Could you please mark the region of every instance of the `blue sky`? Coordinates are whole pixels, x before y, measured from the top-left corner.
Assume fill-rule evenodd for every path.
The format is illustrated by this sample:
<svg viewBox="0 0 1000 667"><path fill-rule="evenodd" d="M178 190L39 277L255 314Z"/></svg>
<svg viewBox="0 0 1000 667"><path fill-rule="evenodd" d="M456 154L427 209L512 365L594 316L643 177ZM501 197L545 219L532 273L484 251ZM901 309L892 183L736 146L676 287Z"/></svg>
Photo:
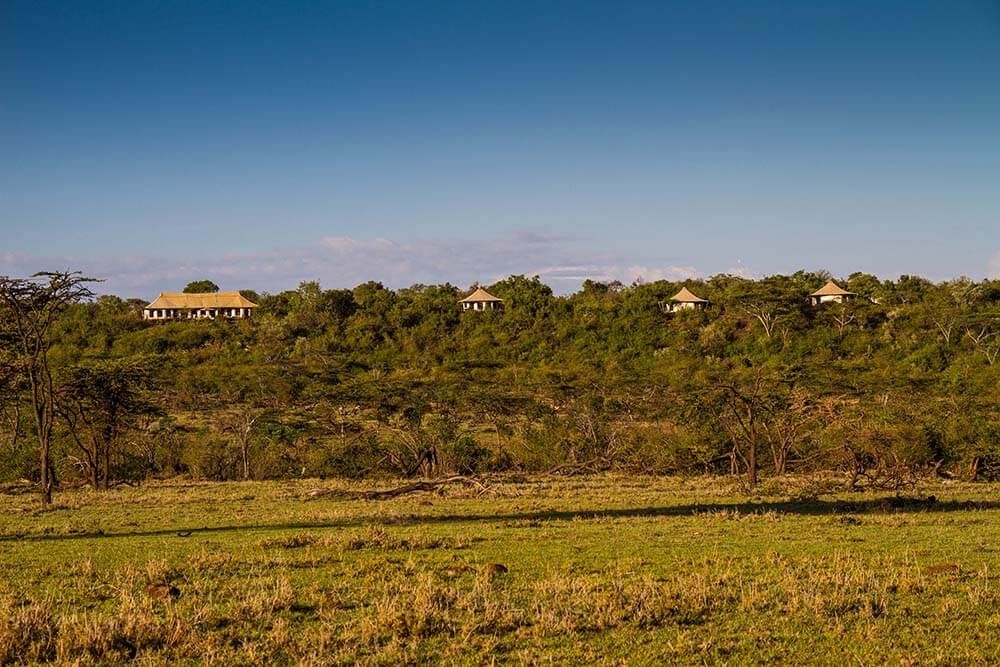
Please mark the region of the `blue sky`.
<svg viewBox="0 0 1000 667"><path fill-rule="evenodd" d="M993 1L752 2L476 2L26 2L6 0L0 14L0 274L73 267L107 278L104 290L144 297L208 276L226 288L284 289L310 278L336 288L375 278L393 286L448 281L462 286L515 273L538 274L558 291L573 290L585 277L628 280L735 272L758 275L808 268L844 275L860 269L886 277L913 272L934 278L1000 276L1000 3Z"/></svg>

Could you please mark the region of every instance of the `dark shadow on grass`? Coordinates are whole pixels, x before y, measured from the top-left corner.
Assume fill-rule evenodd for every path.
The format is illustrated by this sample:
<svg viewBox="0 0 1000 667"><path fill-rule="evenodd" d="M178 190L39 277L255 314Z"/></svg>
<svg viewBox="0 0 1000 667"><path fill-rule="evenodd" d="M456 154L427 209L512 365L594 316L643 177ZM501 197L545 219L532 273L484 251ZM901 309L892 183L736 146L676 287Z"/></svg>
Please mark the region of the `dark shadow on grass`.
<svg viewBox="0 0 1000 667"><path fill-rule="evenodd" d="M364 516L326 521L295 522L143 530L116 533L86 532L63 534L15 534L0 536L0 542L56 541L90 539L109 539L143 537L174 537L182 539L203 535L243 532L258 532L360 527L374 524L404 526L462 523L482 523L528 521L556 521L672 517L684 517L719 512L747 514L772 512L801 516L831 516L841 514L877 514L935 512L953 512L1000 509L1000 501L938 501L933 496L926 498L887 497L856 501L838 501L816 500L730 503L704 503L657 507L562 510L545 510L513 513L418 515L388 518L375 516Z"/></svg>

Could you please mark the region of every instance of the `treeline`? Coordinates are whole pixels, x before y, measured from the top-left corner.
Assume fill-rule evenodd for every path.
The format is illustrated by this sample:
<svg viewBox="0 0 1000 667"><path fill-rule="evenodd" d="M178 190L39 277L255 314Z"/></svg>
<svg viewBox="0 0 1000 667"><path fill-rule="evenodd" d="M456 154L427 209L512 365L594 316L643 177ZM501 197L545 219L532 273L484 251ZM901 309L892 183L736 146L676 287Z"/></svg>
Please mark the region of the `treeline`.
<svg viewBox="0 0 1000 667"><path fill-rule="evenodd" d="M860 299L812 307L806 296L830 278L824 273L800 272L754 280L726 275L684 283L712 304L703 311L668 312L669 298L683 285L666 281L628 285L587 282L574 295L557 296L539 280L516 275L486 287L505 302L502 312L461 312L457 302L464 292L449 284L390 290L373 281L350 289L324 290L314 281L282 294L253 295L261 305L252 321L142 322L141 301L89 296L90 282L73 283L79 293L58 294L51 282L73 280L73 274L47 274L28 281L0 280L0 343L4 369L0 382L0 479L57 485L88 483L96 487L176 475L215 479L339 476L433 475L447 472L546 471L566 473L615 469L653 473L733 473L753 487L763 475L816 470L838 471L852 485L898 486L923 473L984 478L1000 475L1000 281L956 280L937 284L909 275L890 281L859 273L840 282ZM50 328L34 333L14 327L18 307L23 319L51 317ZM30 313L55 293L52 313ZM35 335L46 338L40 350L24 343Z"/></svg>

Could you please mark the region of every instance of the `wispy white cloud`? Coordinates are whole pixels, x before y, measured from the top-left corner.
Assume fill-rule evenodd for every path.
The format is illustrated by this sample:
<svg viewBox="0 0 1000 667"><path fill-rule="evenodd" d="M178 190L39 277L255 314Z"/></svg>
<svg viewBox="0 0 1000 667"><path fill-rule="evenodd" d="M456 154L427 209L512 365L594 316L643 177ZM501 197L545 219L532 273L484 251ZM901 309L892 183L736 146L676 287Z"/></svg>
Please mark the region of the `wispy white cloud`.
<svg viewBox="0 0 1000 667"><path fill-rule="evenodd" d="M572 291L584 280L633 282L665 279L678 280L701 275L696 268L686 265L635 264L611 251L596 251L572 238L546 236L526 231L495 239L431 239L400 241L384 238L324 237L312 245L260 253L232 254L190 259L140 255L93 257L41 257L18 253L0 254L0 274L25 275L40 270L72 268L106 280L99 291L127 296L151 296L162 290L178 289L191 280L208 277L227 289L250 288L266 292L291 288L305 280L318 280L326 287L349 287L371 279L396 287L422 283L450 282L463 287L474 282L488 283L513 274L538 275L558 292Z"/></svg>
<svg viewBox="0 0 1000 667"><path fill-rule="evenodd" d="M757 273L748 267L743 265L742 261L738 261L736 266L729 268L725 273L735 276L748 279L755 279L759 277Z"/></svg>
<svg viewBox="0 0 1000 667"><path fill-rule="evenodd" d="M987 270L987 276L992 279L1000 279L1000 250L992 255L988 263Z"/></svg>
<svg viewBox="0 0 1000 667"><path fill-rule="evenodd" d="M634 265L610 264L595 265L557 266L543 267L532 273L555 284L566 283L578 284L587 279L604 282L617 281L628 284L636 282L650 282L660 280L682 280L699 276L701 273L692 267L684 266L673 266L657 267Z"/></svg>

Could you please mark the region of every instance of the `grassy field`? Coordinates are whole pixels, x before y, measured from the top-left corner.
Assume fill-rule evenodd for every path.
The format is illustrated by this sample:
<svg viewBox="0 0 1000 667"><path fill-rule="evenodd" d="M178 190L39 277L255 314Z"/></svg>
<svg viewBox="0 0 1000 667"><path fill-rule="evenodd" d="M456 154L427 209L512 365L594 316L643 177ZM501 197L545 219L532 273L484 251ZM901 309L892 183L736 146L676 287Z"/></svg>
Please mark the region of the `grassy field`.
<svg viewBox="0 0 1000 667"><path fill-rule="evenodd" d="M497 483L489 491L462 486L385 501L304 498L320 482L172 483L101 493L83 491L62 493L52 509L42 509L31 496L0 496L0 663L35 662L277 664L529 663L566 664L989 664L1000 656L1000 486L951 484L916 489L904 500L872 495L804 495L797 481L768 484L768 494L747 500L727 481L600 476L568 479L528 478ZM346 483L324 482L322 486L349 488Z"/></svg>

